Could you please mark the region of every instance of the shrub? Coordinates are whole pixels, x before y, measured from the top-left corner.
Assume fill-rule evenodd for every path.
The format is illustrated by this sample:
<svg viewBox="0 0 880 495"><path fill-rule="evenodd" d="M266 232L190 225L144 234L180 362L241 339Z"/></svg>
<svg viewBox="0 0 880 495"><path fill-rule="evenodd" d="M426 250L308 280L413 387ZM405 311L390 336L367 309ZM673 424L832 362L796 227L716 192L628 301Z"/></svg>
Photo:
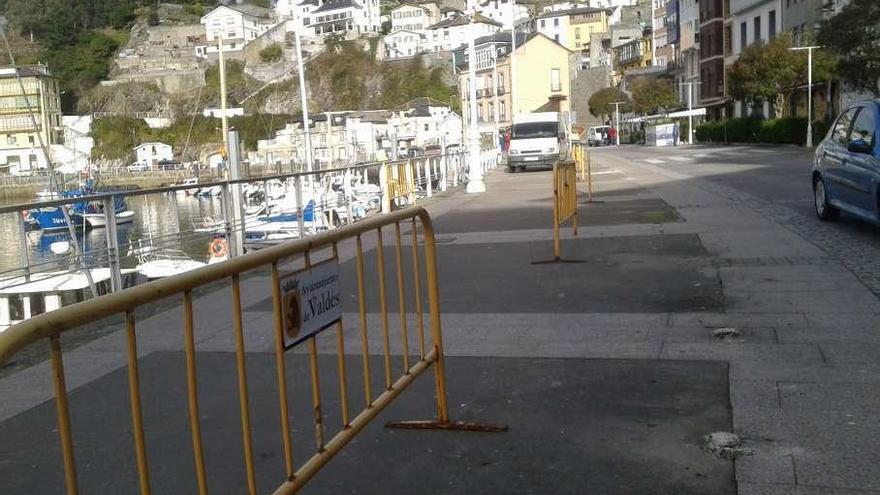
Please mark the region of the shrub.
<svg viewBox="0 0 880 495"><path fill-rule="evenodd" d="M720 121L708 122L695 128L695 138L701 142L765 143L776 144L793 144L804 145L807 127L807 118L799 117L788 117L764 120L754 117L736 118ZM818 121L813 124L814 141L820 139L827 131L828 125L824 122Z"/></svg>
<svg viewBox="0 0 880 495"><path fill-rule="evenodd" d="M283 54L283 49L278 43L274 43L259 51L259 56L261 60L265 63L273 63L278 61L282 58Z"/></svg>

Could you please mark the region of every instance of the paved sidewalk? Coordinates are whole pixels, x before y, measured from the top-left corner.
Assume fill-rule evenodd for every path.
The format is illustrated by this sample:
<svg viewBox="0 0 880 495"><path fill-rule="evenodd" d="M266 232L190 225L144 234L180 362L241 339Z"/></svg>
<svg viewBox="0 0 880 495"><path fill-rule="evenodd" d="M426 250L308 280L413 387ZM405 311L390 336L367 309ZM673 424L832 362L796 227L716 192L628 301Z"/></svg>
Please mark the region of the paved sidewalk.
<svg viewBox="0 0 880 495"><path fill-rule="evenodd" d="M532 265L551 256L550 173L490 174L484 195L452 193L427 203L437 226L445 346L449 356L450 398L465 418L509 422L513 428L507 438L446 438L436 431L416 438L438 443L432 449L403 434L372 427L317 478L313 493L352 492L356 478L388 484L388 490L358 489L358 494L416 491L413 481L432 469L425 492L630 493L725 493L758 494L880 493L880 456L872 446L880 427L876 418L880 341L876 328L880 301L833 256L748 206L689 177L675 177L647 165L621 161L610 149L594 152L596 202L581 205L579 237L564 230L563 256L585 261L577 264ZM15 438L13 451L0 450L0 481L19 459L37 459L25 451L31 433L51 444L54 433L48 365L43 363L0 379L0 438ZM107 402L106 392L124 385L124 338L116 332L64 354L75 405ZM198 361L222 376L233 345L227 288L196 300ZM182 377L181 350L180 311L174 307L139 324L139 339L144 369L177 368L175 376ZM248 362L262 363L272 349L270 292L266 274L254 274L244 285ZM700 450L700 437L715 430L735 430L754 454L728 462ZM430 398L425 379L419 390L403 396L387 415L411 418ZM126 400L117 401L118 449L103 453L131 457ZM241 482L237 429L226 446L232 453L220 493ZM233 424L236 414L234 385L228 384L227 411L216 410L218 424ZM172 405L182 397L159 395L171 378L156 370L153 400ZM180 460L162 463L164 473L191 472L191 455L185 449ZM356 323L353 286L343 284L345 321ZM32 493L29 476L16 472L20 484L0 485L2 493ZM353 278L352 246L342 245L342 280ZM104 426L97 406L83 424L97 432ZM712 330L734 327L740 336L718 340ZM274 428L274 401L260 417ZM46 457L54 480L60 468L53 453ZM357 350L357 331L347 333L347 350ZM331 338L320 341L322 351L332 352L336 342ZM185 422L167 428L187 437ZM371 350L381 349L378 332L372 332ZM378 328L378 314L369 314L370 328ZM102 464L96 462L92 475L100 480ZM391 315L392 331L399 332L397 315ZM272 378L269 368L254 373ZM278 457L263 460L271 468ZM29 472L40 482L41 470Z"/></svg>

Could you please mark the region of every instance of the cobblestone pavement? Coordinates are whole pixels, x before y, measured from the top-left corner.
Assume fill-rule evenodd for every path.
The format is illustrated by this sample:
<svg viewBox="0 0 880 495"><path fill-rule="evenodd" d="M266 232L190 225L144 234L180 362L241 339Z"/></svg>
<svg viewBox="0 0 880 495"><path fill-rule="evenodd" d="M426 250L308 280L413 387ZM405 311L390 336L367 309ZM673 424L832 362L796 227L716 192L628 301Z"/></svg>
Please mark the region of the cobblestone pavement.
<svg viewBox="0 0 880 495"><path fill-rule="evenodd" d="M858 226L858 221L848 221L843 227L821 222L813 215L809 177L809 153L793 148L731 147L698 147L694 150L651 150L649 159L643 149L633 148L625 151L623 156L632 159L633 163L669 177L686 180L692 185L737 204L751 209L820 248L829 258L841 263L876 295L880 296L880 229L866 224ZM750 168L742 173L743 164L776 169L794 188L779 188L774 191L760 190L762 178L759 174L759 168ZM756 174L754 181L726 179L727 175L742 175ZM725 182L737 183L737 187L725 186ZM674 160L685 156L688 161ZM793 203L800 204L800 208L791 207ZM691 165L683 167L683 162Z"/></svg>

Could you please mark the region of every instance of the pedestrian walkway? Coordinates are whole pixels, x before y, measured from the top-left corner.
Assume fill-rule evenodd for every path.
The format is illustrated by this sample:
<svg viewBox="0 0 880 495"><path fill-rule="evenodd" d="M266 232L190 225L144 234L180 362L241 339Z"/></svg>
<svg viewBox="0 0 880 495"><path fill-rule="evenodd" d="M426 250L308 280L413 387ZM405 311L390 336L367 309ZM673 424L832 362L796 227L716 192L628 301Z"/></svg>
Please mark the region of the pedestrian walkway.
<svg viewBox="0 0 880 495"><path fill-rule="evenodd" d="M581 198L578 238L564 228L562 256L581 263L534 265L553 256L550 172L489 173L486 193L471 196L458 191L436 196L428 205L438 233L441 298L451 406L457 418L509 423L510 433L392 432L374 424L309 485L307 493L511 493L672 493L811 494L878 490L878 455L871 445L878 428L874 403L880 368L871 354L880 344L872 329L880 304L851 274L805 240L696 182L616 157L614 148L593 151L595 202ZM116 332L65 354L75 422L82 426L77 448L94 458L82 478L91 493L121 493L134 487L127 402L111 391L125 390L124 339ZM148 435L158 472L156 493L191 493L192 458L185 419L163 415L163 408L185 408L182 344L179 309L173 307L142 322L139 337ZM0 377L0 438L5 439L0 461L0 493L36 493L46 483L61 485L47 362ZM198 363L214 380L203 390L210 465L223 473L211 481L219 492L243 492L233 366L227 354L234 349L226 287L196 300ZM271 307L265 274L256 274L244 283L245 334L254 400L254 425L276 426L277 399L273 399ZM400 398L380 420L430 416L432 400L429 379ZM260 487L267 492L281 473L279 448L270 432L256 431ZM703 451L701 437L716 431L733 431L744 438L743 455L731 461ZM344 320L356 322L353 250L340 245ZM288 371L292 377L308 375L307 360L294 353ZM291 411L294 418L312 414L305 398ZM311 431L294 431L294 444L306 447ZM291 394L307 391L305 380L291 380ZM335 338L318 341L322 352L335 349ZM380 314L367 314L369 328L378 329ZM358 335L347 334L347 349L357 349ZM381 349L380 333L372 332L371 349ZM337 404L327 398L328 425ZM326 355L320 365L331 370L335 363ZM392 314L390 328L397 333L399 320Z"/></svg>

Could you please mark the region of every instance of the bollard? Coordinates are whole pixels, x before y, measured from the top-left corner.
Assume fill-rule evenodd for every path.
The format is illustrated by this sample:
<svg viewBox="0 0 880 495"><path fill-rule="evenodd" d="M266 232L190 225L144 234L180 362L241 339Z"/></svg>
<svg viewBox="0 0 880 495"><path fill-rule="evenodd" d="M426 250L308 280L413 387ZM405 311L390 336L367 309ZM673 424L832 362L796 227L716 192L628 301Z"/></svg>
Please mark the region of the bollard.
<svg viewBox="0 0 880 495"><path fill-rule="evenodd" d="M424 163L425 168L426 188L426 193L427 197L432 197L432 181L431 164L432 160L429 158L425 158Z"/></svg>
<svg viewBox="0 0 880 495"><path fill-rule="evenodd" d="M380 176L379 180L380 184L382 206L381 211L386 214L391 212L391 203L389 183L389 174L387 162L383 162L380 166Z"/></svg>

